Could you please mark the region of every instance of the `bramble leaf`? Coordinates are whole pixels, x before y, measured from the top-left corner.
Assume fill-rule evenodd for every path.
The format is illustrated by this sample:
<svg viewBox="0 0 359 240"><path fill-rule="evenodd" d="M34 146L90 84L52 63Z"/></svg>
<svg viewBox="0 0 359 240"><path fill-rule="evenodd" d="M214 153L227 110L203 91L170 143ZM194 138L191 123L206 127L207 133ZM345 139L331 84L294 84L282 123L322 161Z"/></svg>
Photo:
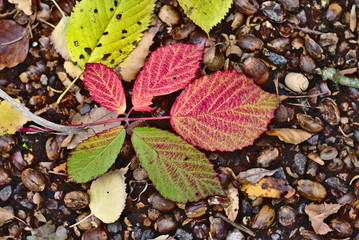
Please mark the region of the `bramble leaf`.
<svg viewBox="0 0 359 240"><path fill-rule="evenodd" d="M250 79L243 74L239 74L234 70L228 70L223 72L219 71L209 76L204 76L188 86L178 97L171 110L171 124L175 131L191 144L210 151L231 151L245 147L252 144L257 137L267 129L267 125L274 115L278 102L276 95L265 92Z"/></svg>
<svg viewBox="0 0 359 240"><path fill-rule="evenodd" d="M232 0L213 0L209 1L195 0L178 0L179 3L188 17L196 24L200 27L208 34L212 27L219 23L225 16L228 12L232 4Z"/></svg>
<svg viewBox="0 0 359 240"><path fill-rule="evenodd" d="M187 44L177 43L179 44L167 45L159 48L151 54L149 58L140 72L135 82L133 91L132 102L135 110L140 111L150 111L154 109L150 107L152 99L155 96L165 95L176 91L185 87L190 81L194 79L196 73L199 67L199 62L203 56L204 44Z"/></svg>
<svg viewBox="0 0 359 240"><path fill-rule="evenodd" d="M83 74L84 78L83 81L86 87L89 91L92 98L102 106L113 112L120 114L124 113L126 109L126 100L124 90L119 76L110 68L102 64L98 63L87 63Z"/></svg>
<svg viewBox="0 0 359 240"><path fill-rule="evenodd" d="M70 180L80 183L86 182L94 178L99 176L107 171L115 161L120 151L125 138L126 133L123 126L119 126L106 130L94 136L89 138L81 143L72 151L67 163L68 167L68 171Z"/></svg>
<svg viewBox="0 0 359 240"><path fill-rule="evenodd" d="M128 167L124 168L109 172L92 182L90 189L88 193L90 200L89 207L92 213L104 223L112 223L116 221L120 216L124 208L127 194L126 192L125 175L128 169Z"/></svg>
<svg viewBox="0 0 359 240"><path fill-rule="evenodd" d="M180 137L166 131L153 128L145 128L139 127L134 129L132 137L132 143L137 155L142 165L146 170L150 178L161 195L173 201L180 202L195 201L213 195L223 195L224 193L211 164L204 154L180 138Z"/></svg>
<svg viewBox="0 0 359 240"><path fill-rule="evenodd" d="M14 134L16 131L18 127L22 127L23 125L29 121L29 119L24 116L8 102L4 100L0 102L0 114L1 118L0 125L0 137L1 135L10 134ZM17 100L15 100L19 102L21 101Z"/></svg>
<svg viewBox="0 0 359 240"><path fill-rule="evenodd" d="M113 67L120 63L136 46L136 43L141 39L143 31L147 29L151 20L151 14L154 9L154 4L155 0L133 0L129 1L121 0L116 1L110 0L82 0L81 2L77 2L70 19L67 33L68 47L71 58L83 69L86 63L103 63L109 67Z"/></svg>

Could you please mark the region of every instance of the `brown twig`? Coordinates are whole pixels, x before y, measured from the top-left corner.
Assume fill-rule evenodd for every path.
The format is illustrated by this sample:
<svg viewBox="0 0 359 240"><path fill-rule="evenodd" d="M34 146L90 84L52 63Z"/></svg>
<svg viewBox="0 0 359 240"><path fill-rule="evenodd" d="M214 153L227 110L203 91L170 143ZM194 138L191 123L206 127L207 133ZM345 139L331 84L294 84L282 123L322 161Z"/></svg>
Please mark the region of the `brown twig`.
<svg viewBox="0 0 359 240"><path fill-rule="evenodd" d="M293 29L299 30L305 33L310 34L320 35L324 33L318 31L305 28L304 28L290 24L291 23L287 23L289 24L287 25Z"/></svg>
<svg viewBox="0 0 359 240"><path fill-rule="evenodd" d="M227 217L220 213L216 213L216 216L221 218L221 219L235 227L241 231L242 231L248 234L253 237L255 236L255 233L253 231L242 225L234 222L228 219Z"/></svg>

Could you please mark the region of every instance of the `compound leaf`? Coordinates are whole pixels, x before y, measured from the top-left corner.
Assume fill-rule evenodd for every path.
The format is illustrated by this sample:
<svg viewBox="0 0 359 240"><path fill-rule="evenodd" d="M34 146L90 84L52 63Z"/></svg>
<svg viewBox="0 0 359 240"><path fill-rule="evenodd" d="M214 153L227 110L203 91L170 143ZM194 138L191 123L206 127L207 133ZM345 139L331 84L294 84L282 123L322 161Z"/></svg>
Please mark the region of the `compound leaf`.
<svg viewBox="0 0 359 240"><path fill-rule="evenodd" d="M115 161L120 151L125 138L126 133L123 126L119 126L106 130L94 136L89 138L78 145L71 153L71 155L68 159L68 171L70 180L80 183L86 182L94 178L99 176L107 171Z"/></svg>
<svg viewBox="0 0 359 240"><path fill-rule="evenodd" d="M90 200L89 207L92 213L104 223L112 223L116 221L120 216L124 208L127 194L126 192L125 175L128 169L128 167L124 168L109 172L92 182L90 189L88 193Z"/></svg>
<svg viewBox="0 0 359 240"><path fill-rule="evenodd" d="M200 27L208 34L212 27L214 26L222 20L230 9L233 0L213 0L209 1L197 0L178 0L179 3L188 17L196 24Z"/></svg>
<svg viewBox="0 0 359 240"><path fill-rule="evenodd" d="M68 47L71 58L83 69L86 63L102 63L110 67L114 67L118 64L136 47L136 43L141 39L143 31L147 29L151 19L151 14L154 9L154 4L155 0L90 0L83 0L76 4L70 19L67 33Z"/></svg>
<svg viewBox="0 0 359 240"><path fill-rule="evenodd" d="M196 73L199 67L199 62L202 58L204 47L203 43L198 45L177 43L179 44L167 45L159 48L154 52L151 55L136 79L133 91L132 102L135 110L140 111L150 111L154 109L148 106L152 104L151 100L155 96L165 95L176 91L185 87L190 81L194 79Z"/></svg>
<svg viewBox="0 0 359 240"><path fill-rule="evenodd" d="M211 195L224 195L223 191L211 164L204 154L180 138L180 137L166 131L153 128L145 128L139 127L134 129L132 137L132 143L138 157L158 191L166 198L178 202L196 201Z"/></svg>
<svg viewBox="0 0 359 240"><path fill-rule="evenodd" d="M111 111L119 114L123 114L126 109L126 100L124 90L119 76L110 68L102 64L98 63L87 63L83 74L84 78L83 80L86 87L89 91L94 100L104 107Z"/></svg>
<svg viewBox="0 0 359 240"><path fill-rule="evenodd" d="M228 70L223 72L219 71L209 76L204 76L188 86L186 88L176 100L171 110L171 124L175 131L191 144L211 151L231 151L245 147L252 144L266 129L269 122L273 117L278 101L276 95L265 92L250 79L243 74L239 74L234 70Z"/></svg>

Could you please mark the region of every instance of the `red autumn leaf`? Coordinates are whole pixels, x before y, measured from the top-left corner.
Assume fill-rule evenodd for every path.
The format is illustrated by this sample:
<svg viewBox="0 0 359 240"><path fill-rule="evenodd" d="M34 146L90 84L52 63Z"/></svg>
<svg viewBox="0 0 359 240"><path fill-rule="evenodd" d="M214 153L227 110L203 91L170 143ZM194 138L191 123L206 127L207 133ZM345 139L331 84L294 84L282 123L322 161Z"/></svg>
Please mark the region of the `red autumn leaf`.
<svg viewBox="0 0 359 240"><path fill-rule="evenodd" d="M265 92L250 79L243 74L239 74L234 70L229 70L222 72L219 71L209 76L204 76L188 86L178 97L171 110L171 124L177 133L193 145L212 151L231 151L251 145L256 138L267 129L267 125L274 115L278 102L276 95Z"/></svg>
<svg viewBox="0 0 359 240"><path fill-rule="evenodd" d="M179 44L167 45L159 48L154 52L151 55L136 79L133 90L132 102L135 110L140 111L150 111L154 109L149 106L152 104L152 98L155 96L165 95L176 91L185 87L190 81L194 79L196 73L199 67L199 61L202 57L204 48L204 43L198 45L177 43Z"/></svg>
<svg viewBox="0 0 359 240"><path fill-rule="evenodd" d="M126 102L124 90L119 76L110 68L102 64L98 63L90 63L86 64L83 76L84 76L84 83L90 94L94 99L97 102L102 106L113 112L120 114L124 113L126 109Z"/></svg>
<svg viewBox="0 0 359 240"><path fill-rule="evenodd" d="M29 47L29 30L26 28L21 26L14 21L10 20L0 20L0 71L6 67L11 68L24 61L28 53Z"/></svg>

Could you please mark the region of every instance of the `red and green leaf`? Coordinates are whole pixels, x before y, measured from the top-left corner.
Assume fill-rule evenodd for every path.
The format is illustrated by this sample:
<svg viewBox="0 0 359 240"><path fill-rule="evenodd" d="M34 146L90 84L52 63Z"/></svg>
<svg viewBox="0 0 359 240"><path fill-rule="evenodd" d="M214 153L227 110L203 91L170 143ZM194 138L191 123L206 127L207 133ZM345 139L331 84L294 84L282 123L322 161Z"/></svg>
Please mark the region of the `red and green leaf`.
<svg viewBox="0 0 359 240"><path fill-rule="evenodd" d="M183 140L180 137L166 131L153 128L135 128L132 137L132 144L141 163L148 173L149 177L163 197L178 202L196 201L203 198L213 195L222 195L224 194L219 181L216 177L216 173L213 169L213 167L205 155L194 147Z"/></svg>
<svg viewBox="0 0 359 240"><path fill-rule="evenodd" d="M152 104L152 98L155 96L165 95L174 92L183 88L194 79L196 73L199 67L199 62L202 58L204 47L204 43L196 45L177 43L179 44L167 45L159 48L154 52L152 53L139 74L135 82L133 91L132 102L135 110L140 111L150 111L154 109L149 106Z"/></svg>
<svg viewBox="0 0 359 240"><path fill-rule="evenodd" d="M267 129L267 125L274 115L278 102L276 95L265 92L250 79L243 74L239 74L234 70L228 70L223 72L219 71L209 76L204 76L188 86L178 97L171 110L171 124L175 131L190 143L201 148L212 151L231 151L251 145L257 137Z"/></svg>
<svg viewBox="0 0 359 240"><path fill-rule="evenodd" d="M94 136L87 139L81 143L72 151L67 163L68 168L68 172L70 180L80 183L86 182L103 174L110 168L115 161L120 151L124 141L126 133L123 126L118 126L113 128L106 130Z"/></svg>
<svg viewBox="0 0 359 240"><path fill-rule="evenodd" d="M98 63L87 63L83 74L84 78L84 83L86 87L89 91L94 100L104 107L111 111L119 114L123 114L126 109L126 100L124 90L119 76L110 68L102 64Z"/></svg>

